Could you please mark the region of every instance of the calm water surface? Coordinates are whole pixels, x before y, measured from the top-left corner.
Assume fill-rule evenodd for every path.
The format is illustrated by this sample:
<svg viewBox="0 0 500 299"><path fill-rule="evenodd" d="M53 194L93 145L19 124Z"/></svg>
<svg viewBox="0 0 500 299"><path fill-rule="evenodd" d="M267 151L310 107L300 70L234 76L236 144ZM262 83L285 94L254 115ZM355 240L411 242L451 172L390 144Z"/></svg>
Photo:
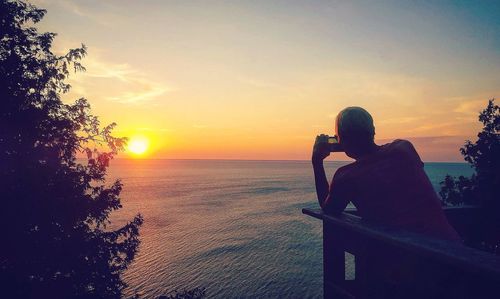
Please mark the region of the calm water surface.
<svg viewBox="0 0 500 299"><path fill-rule="evenodd" d="M318 298L322 296L322 223L300 213L303 207L317 207L311 166L309 161L235 161L213 160L117 160L112 161L109 178L121 178L124 184L122 195L123 210L113 214L113 221L117 224L123 223L139 212L144 216L145 222L141 230L141 241L140 252L124 276L129 285L126 295L138 293L144 298L152 298L176 289L206 287L208 298ZM464 163L426 163L425 168L436 190L446 174L459 175L470 175L473 171ZM326 162L327 175L331 178L336 169L348 162Z"/></svg>

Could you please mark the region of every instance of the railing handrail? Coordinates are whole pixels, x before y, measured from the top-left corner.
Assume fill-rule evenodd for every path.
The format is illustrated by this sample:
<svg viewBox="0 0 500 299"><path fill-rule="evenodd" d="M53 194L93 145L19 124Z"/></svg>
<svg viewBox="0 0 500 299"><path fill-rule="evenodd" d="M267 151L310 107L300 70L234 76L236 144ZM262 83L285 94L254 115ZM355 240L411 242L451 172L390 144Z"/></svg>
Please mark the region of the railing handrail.
<svg viewBox="0 0 500 299"><path fill-rule="evenodd" d="M414 254L434 260L470 272L475 272L490 276L493 280L500 280L500 257L495 255L449 241L437 239L410 232L382 226L377 224L365 222L359 217L344 212L337 216L328 215L323 213L320 209L302 209L303 213L323 221L354 234L405 250Z"/></svg>

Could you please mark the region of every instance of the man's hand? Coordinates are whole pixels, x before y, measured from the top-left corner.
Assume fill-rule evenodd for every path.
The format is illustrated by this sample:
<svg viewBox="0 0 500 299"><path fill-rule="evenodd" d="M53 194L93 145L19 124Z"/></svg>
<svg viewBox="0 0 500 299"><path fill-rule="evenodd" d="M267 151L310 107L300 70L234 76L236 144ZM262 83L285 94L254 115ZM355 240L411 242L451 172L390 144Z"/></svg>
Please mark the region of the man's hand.
<svg viewBox="0 0 500 299"><path fill-rule="evenodd" d="M316 137L315 143L313 147L312 158L312 162L315 163L319 163L323 161L324 159L330 155L330 151L328 147L328 136L324 134L321 134Z"/></svg>

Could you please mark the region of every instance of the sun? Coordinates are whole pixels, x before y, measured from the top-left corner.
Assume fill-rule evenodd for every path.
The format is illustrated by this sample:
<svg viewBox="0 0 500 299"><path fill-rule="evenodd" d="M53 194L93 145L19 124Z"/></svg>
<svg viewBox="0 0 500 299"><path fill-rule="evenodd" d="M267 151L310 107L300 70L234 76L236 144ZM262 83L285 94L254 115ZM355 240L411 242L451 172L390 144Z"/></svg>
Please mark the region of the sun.
<svg viewBox="0 0 500 299"><path fill-rule="evenodd" d="M133 136L135 137L131 137L128 143L127 148L128 151L136 155L142 155L148 150L149 146L149 141L146 137L142 136Z"/></svg>

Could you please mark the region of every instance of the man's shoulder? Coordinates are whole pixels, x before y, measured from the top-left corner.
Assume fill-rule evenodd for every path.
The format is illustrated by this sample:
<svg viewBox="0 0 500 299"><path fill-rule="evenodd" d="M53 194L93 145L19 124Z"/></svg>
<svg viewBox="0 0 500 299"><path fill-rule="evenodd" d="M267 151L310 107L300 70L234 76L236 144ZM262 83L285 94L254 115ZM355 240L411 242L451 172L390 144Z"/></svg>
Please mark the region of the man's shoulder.
<svg viewBox="0 0 500 299"><path fill-rule="evenodd" d="M394 141L390 143L393 144L395 146L401 146L405 147L409 146L413 147L413 145L410 141L406 139L402 139L398 138L399 139L394 139Z"/></svg>
<svg viewBox="0 0 500 299"><path fill-rule="evenodd" d="M405 159L410 159L408 160L419 162L419 164L422 163L418 154L415 148L412 143L408 140L402 139L396 139L392 142L384 145L384 148L385 146L387 152L393 155L395 154L395 155Z"/></svg>
<svg viewBox="0 0 500 299"><path fill-rule="evenodd" d="M401 150L412 153L413 154L417 154L417 152L413 144L413 143L408 140L402 139L397 139L393 142L396 142L397 145Z"/></svg>
<svg viewBox="0 0 500 299"><path fill-rule="evenodd" d="M381 152L385 153L406 152L415 152L415 148L411 142L405 139L396 139L392 141L381 146L380 145Z"/></svg>
<svg viewBox="0 0 500 299"><path fill-rule="evenodd" d="M405 149L414 148L412 143L408 140L404 139L396 139L391 142L386 144L385 146L393 148L401 149Z"/></svg>

